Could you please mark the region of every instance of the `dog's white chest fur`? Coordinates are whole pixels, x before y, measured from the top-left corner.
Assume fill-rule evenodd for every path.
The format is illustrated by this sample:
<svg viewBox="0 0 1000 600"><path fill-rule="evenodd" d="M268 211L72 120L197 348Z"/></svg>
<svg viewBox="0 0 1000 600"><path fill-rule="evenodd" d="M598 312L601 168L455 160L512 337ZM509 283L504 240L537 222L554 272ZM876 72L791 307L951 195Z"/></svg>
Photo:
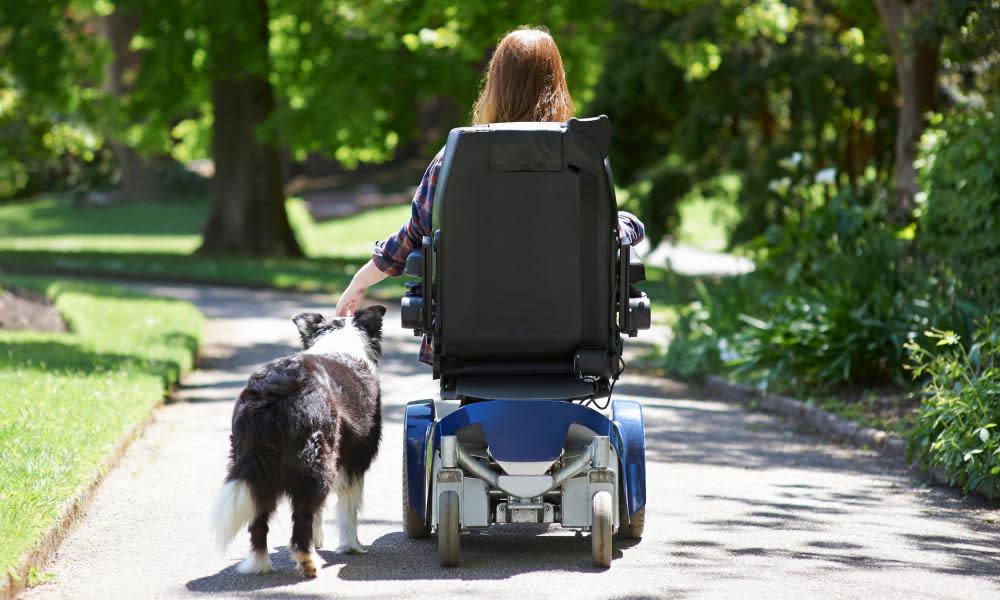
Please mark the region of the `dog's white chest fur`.
<svg viewBox="0 0 1000 600"><path fill-rule="evenodd" d="M302 352L307 354L324 355L342 354L350 356L364 362L374 374L377 369L376 357L367 335L352 324L352 318L347 318L344 326L325 333L318 337L311 347Z"/></svg>

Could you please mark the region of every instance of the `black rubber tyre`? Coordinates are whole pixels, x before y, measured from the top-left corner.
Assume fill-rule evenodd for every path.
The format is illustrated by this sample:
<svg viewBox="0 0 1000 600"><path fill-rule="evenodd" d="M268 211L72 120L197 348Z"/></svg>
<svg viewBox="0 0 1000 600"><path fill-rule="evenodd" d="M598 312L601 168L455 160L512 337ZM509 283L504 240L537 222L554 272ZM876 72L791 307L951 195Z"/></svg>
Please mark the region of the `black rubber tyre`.
<svg viewBox="0 0 1000 600"><path fill-rule="evenodd" d="M641 539L644 528L644 521L645 507L639 509L629 520L628 510L624 498L619 498L619 528L617 534L620 539Z"/></svg>
<svg viewBox="0 0 1000 600"><path fill-rule="evenodd" d="M603 491L594 494L592 501L592 523L591 534L593 562L596 566L604 568L610 567L612 555L613 519L612 511L613 500L610 492Z"/></svg>
<svg viewBox="0 0 1000 600"><path fill-rule="evenodd" d="M420 515L409 506L408 499L408 468L406 457L406 451L404 447L402 462L402 513L404 532L408 538L415 539L421 539L429 537L431 531L429 523Z"/></svg>
<svg viewBox="0 0 1000 600"><path fill-rule="evenodd" d="M450 567L459 565L460 547L460 504L458 494L452 491L442 493L438 517L438 544L440 564L446 567Z"/></svg>

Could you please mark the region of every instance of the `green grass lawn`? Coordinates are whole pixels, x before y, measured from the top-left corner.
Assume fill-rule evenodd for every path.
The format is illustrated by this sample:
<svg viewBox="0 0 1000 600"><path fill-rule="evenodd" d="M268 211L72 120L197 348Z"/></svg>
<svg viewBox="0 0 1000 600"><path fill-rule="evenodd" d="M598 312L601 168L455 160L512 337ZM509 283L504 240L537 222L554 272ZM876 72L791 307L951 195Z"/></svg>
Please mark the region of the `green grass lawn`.
<svg viewBox="0 0 1000 600"><path fill-rule="evenodd" d="M680 224L676 234L677 240L700 249L718 252L726 249L730 233L739 221L740 216L737 201L737 197L740 184L738 179L730 175L723 175L716 178L708 190L697 187L684 197L678 207L680 218Z"/></svg>
<svg viewBox="0 0 1000 600"><path fill-rule="evenodd" d="M410 207L406 205L374 209L354 216L318 223L312 220L303 202L293 199L288 202L289 215L308 259L251 259L239 257L204 257L190 255L199 244L201 228L210 206L205 198L123 204L106 207L77 207L65 199L48 198L34 201L0 205L0 265L16 267L19 271L53 269L69 272L105 273L111 276L145 276L337 293L343 290L356 270L368 257L374 243L400 227L409 216ZM373 296L385 299L402 296L404 289L399 279L391 279L372 290Z"/></svg>
<svg viewBox="0 0 1000 600"><path fill-rule="evenodd" d="M113 205L108 207L77 207L67 200L50 198L35 201L0 205L0 266L16 266L19 271L53 269L65 271L131 276L148 276L308 291L324 291L337 294L346 287L357 268L367 260L374 242L397 230L409 217L410 205L379 208L345 218L322 222L313 222L302 200L290 199L287 210L308 259L268 259L233 257L205 257L190 254L199 244L201 226L209 210L206 198ZM691 279L649 266L649 281L642 286L654 301L654 311L670 317L670 306L685 303L692 297ZM702 232L700 239L716 248L724 235L723 225L712 225L717 202L694 198L687 203L699 203L691 209L690 232ZM396 300L406 292L401 278L390 278L372 289L369 296L386 301Z"/></svg>
<svg viewBox="0 0 1000 600"><path fill-rule="evenodd" d="M25 287L46 293L69 324L70 333L48 333L24 331L0 331L0 572L12 572L22 554L55 524L66 501L79 493L92 478L115 444L130 427L146 418L151 408L160 402L182 371L191 368L201 334L202 317L195 307L185 302L136 295L114 287L33 277L3 276L0 285Z"/></svg>

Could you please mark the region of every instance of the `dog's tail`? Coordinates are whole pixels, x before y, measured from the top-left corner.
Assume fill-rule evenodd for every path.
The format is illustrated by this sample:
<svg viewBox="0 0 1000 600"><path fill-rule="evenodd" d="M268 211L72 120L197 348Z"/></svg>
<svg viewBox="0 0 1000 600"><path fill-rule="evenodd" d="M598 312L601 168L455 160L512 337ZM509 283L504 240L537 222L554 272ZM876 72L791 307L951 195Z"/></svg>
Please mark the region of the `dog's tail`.
<svg viewBox="0 0 1000 600"><path fill-rule="evenodd" d="M241 529L251 522L256 516L256 508L249 484L242 480L227 480L216 497L213 510L212 521L217 546L220 552L224 552L226 548Z"/></svg>

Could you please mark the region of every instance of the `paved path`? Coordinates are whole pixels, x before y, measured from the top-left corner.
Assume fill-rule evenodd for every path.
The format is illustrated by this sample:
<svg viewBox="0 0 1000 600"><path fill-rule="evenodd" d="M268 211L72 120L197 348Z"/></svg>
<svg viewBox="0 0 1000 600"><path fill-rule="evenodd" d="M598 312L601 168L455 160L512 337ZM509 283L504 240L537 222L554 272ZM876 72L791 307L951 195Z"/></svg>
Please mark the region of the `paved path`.
<svg viewBox="0 0 1000 600"><path fill-rule="evenodd" d="M333 310L326 297L225 289L152 286L151 291L196 302L209 318L202 368L188 377L177 401L162 407L144 437L135 443L101 487L89 511L48 568L57 581L27 592L27 598L111 599L250 596L264 598L602 598L1000 598L1000 510L915 481L899 467L867 452L841 447L793 431L769 416L747 412L735 405L697 397L685 386L628 376L616 393L642 401L646 414L649 486L646 536L640 543L616 547L612 569L601 572L589 565L589 539L555 529L497 528L463 536L463 567L446 571L437 566L435 541L410 541L403 536L399 519L402 406L410 399L429 396L436 388L427 371L414 360L418 341L398 327L398 315L390 313L383 375L386 425L382 451L370 474L360 535L373 549L367 556L342 556L321 550L325 563L317 580L300 580L287 556L288 516L281 512L275 522L272 557L278 572L267 576L243 576L234 571L247 543L240 539L224 557L215 553L207 526L210 504L224 474L231 404L249 373L258 364L290 350L297 334L288 317L303 309Z"/></svg>

